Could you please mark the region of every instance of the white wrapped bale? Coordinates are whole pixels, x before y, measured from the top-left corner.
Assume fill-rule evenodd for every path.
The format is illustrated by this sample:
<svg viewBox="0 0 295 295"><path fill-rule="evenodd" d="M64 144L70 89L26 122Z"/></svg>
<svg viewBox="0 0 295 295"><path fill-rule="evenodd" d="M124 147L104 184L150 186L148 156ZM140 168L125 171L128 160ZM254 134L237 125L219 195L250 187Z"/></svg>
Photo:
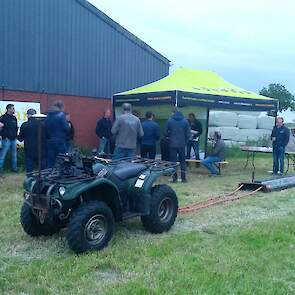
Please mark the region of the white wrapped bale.
<svg viewBox="0 0 295 295"><path fill-rule="evenodd" d="M266 116L262 116L257 119L257 128L260 129L265 129L272 130L274 126L275 122L275 118L274 117Z"/></svg>
<svg viewBox="0 0 295 295"><path fill-rule="evenodd" d="M237 127L209 127L208 130L208 137L211 138L212 138L214 132L217 131L221 133L221 135L222 139L229 140L233 140L237 137L239 130Z"/></svg>
<svg viewBox="0 0 295 295"><path fill-rule="evenodd" d="M237 126L238 118L237 114L233 112L217 111L211 111L209 117L209 126L224 127L235 127Z"/></svg>
<svg viewBox="0 0 295 295"><path fill-rule="evenodd" d="M228 140L224 140L225 146L228 147L234 147L239 146L239 143L236 141Z"/></svg>
<svg viewBox="0 0 295 295"><path fill-rule="evenodd" d="M256 129L259 130L260 137L268 137L270 139L271 134L272 130L266 129Z"/></svg>
<svg viewBox="0 0 295 295"><path fill-rule="evenodd" d="M237 111L236 113L239 115L245 115L257 117L260 116L261 112L249 111Z"/></svg>
<svg viewBox="0 0 295 295"><path fill-rule="evenodd" d="M287 151L285 152L295 152L295 138L291 133L290 137L289 142L287 145L285 150Z"/></svg>
<svg viewBox="0 0 295 295"><path fill-rule="evenodd" d="M237 141L237 143L239 146L243 146L247 144L246 143L245 141Z"/></svg>
<svg viewBox="0 0 295 295"><path fill-rule="evenodd" d="M234 139L237 141L243 142L248 141L258 141L261 136L261 132L257 129L239 129L237 137Z"/></svg>
<svg viewBox="0 0 295 295"><path fill-rule="evenodd" d="M243 129L256 129L257 125L257 117L246 115L239 115L238 118L238 128Z"/></svg>

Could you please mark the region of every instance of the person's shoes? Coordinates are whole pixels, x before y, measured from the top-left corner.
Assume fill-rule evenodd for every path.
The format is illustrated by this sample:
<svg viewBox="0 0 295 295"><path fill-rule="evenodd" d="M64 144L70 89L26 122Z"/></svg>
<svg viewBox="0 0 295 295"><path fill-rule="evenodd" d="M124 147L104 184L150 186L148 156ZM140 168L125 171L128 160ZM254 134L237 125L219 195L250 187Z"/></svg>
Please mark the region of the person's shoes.
<svg viewBox="0 0 295 295"><path fill-rule="evenodd" d="M187 183L187 180L186 179L182 179L181 182L183 183Z"/></svg>
<svg viewBox="0 0 295 295"><path fill-rule="evenodd" d="M209 177L217 177L219 175L217 174L210 174Z"/></svg>

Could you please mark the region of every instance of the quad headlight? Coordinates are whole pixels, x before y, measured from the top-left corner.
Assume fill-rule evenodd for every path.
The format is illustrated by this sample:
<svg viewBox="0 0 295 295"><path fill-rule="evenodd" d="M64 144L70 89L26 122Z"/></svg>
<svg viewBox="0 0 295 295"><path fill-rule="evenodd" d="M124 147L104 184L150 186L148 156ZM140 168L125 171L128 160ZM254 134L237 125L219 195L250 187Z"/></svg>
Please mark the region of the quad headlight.
<svg viewBox="0 0 295 295"><path fill-rule="evenodd" d="M30 194L27 192L25 192L24 195L25 200L29 200L30 198Z"/></svg>
<svg viewBox="0 0 295 295"><path fill-rule="evenodd" d="M64 195L66 191L65 187L61 186L61 188L60 186L58 190L61 197L62 196Z"/></svg>

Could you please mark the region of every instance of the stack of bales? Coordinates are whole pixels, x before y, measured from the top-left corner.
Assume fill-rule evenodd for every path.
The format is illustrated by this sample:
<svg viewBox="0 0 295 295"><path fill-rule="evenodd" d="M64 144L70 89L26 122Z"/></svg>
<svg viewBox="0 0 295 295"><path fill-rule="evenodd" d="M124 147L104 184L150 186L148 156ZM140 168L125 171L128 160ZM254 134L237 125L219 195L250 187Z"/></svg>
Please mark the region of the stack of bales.
<svg viewBox="0 0 295 295"><path fill-rule="evenodd" d="M259 113L236 112L216 111L211 111L209 118L209 129L208 136L210 137L214 131L219 131L227 146L238 145L244 145L248 141L259 141L261 138L270 137L271 133L274 123L274 117L264 116L259 117Z"/></svg>

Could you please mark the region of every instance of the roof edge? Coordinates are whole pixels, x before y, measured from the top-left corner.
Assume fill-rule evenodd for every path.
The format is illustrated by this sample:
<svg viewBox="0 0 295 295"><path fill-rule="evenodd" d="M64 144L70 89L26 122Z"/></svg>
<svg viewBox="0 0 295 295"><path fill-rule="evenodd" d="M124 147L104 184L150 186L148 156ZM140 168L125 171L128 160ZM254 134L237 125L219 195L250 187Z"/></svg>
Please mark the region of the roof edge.
<svg viewBox="0 0 295 295"><path fill-rule="evenodd" d="M150 53L164 63L169 65L170 66L171 61L164 56L146 43L129 31L122 26L92 4L86 0L75 0L76 2L100 18L104 21L114 29L126 37L137 45L138 45Z"/></svg>

